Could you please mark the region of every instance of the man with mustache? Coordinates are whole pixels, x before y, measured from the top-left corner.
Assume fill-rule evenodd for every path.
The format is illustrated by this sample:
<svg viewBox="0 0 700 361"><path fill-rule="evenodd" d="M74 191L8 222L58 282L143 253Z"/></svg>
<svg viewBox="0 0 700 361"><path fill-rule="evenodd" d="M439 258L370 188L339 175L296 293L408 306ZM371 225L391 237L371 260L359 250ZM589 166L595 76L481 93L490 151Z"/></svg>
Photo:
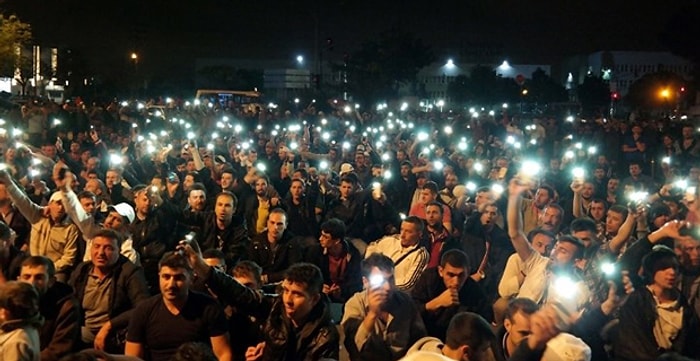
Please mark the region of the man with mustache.
<svg viewBox="0 0 700 361"><path fill-rule="evenodd" d="M81 330L81 338L83 343L97 349L120 354L123 350L122 339L127 327L132 309L143 300L147 299L149 294L143 269L135 265L119 253L121 237L114 229L104 229L94 234L90 250L91 254L91 261L81 263L73 273L69 283L75 291L75 295L82 307Z"/></svg>

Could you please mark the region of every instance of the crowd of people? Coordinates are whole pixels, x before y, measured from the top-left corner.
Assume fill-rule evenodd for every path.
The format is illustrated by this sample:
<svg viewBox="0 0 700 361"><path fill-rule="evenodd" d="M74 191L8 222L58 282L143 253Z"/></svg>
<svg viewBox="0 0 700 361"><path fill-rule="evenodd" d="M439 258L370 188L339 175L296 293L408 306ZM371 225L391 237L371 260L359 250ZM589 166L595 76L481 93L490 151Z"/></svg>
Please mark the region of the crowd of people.
<svg viewBox="0 0 700 361"><path fill-rule="evenodd" d="M531 119L480 110L428 111L408 109L365 111L353 104L331 100L325 110L310 106L283 112L270 108L247 113L217 103L192 105L181 102L113 102L104 105L29 103L16 112L3 114L0 145L4 160L0 166L0 360L89 360L122 357L126 360L499 360L700 360L700 297L700 188L700 139L693 124L669 119L631 120L540 117Z"/></svg>

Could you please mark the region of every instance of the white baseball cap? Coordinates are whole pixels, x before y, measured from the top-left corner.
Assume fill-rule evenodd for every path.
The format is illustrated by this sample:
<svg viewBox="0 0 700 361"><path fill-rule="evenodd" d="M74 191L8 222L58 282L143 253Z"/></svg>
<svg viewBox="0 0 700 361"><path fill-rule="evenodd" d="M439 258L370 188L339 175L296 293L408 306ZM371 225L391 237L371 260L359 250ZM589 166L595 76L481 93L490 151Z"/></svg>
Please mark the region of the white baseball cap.
<svg viewBox="0 0 700 361"><path fill-rule="evenodd" d="M123 202L116 205L109 206L108 208L110 211L113 210L117 212L119 214L124 217L126 217L130 224L131 223L132 223L135 217L135 213L131 205Z"/></svg>

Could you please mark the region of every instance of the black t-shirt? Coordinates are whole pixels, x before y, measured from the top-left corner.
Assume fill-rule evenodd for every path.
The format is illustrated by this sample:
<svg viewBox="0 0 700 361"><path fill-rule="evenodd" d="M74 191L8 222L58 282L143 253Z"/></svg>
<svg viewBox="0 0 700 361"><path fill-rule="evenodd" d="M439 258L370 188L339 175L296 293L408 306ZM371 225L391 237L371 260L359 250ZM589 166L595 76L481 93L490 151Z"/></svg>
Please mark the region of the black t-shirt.
<svg viewBox="0 0 700 361"><path fill-rule="evenodd" d="M173 315L167 308L162 299L162 295L156 295L140 303L133 311L128 330L127 341L141 344L144 348L147 360L156 361L169 361L180 345L189 342L201 342L210 345L210 337L223 336L227 331L226 320L221 306L212 298L202 293L190 291L188 299L185 305L178 315Z"/></svg>

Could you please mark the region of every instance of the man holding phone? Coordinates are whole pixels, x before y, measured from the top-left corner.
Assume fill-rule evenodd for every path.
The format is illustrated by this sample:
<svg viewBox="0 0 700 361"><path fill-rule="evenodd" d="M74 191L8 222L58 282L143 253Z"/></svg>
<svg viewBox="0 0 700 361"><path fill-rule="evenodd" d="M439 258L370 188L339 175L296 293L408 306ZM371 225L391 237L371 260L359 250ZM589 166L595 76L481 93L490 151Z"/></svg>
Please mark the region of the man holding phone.
<svg viewBox="0 0 700 361"><path fill-rule="evenodd" d="M400 291L396 288L394 277L394 263L389 257L374 252L362 262L363 283L365 290L357 293L346 302L342 324L345 334L345 343L351 359L374 360L397 360L404 356L410 347L418 340L426 335L426 330L416 305L407 294Z"/></svg>

